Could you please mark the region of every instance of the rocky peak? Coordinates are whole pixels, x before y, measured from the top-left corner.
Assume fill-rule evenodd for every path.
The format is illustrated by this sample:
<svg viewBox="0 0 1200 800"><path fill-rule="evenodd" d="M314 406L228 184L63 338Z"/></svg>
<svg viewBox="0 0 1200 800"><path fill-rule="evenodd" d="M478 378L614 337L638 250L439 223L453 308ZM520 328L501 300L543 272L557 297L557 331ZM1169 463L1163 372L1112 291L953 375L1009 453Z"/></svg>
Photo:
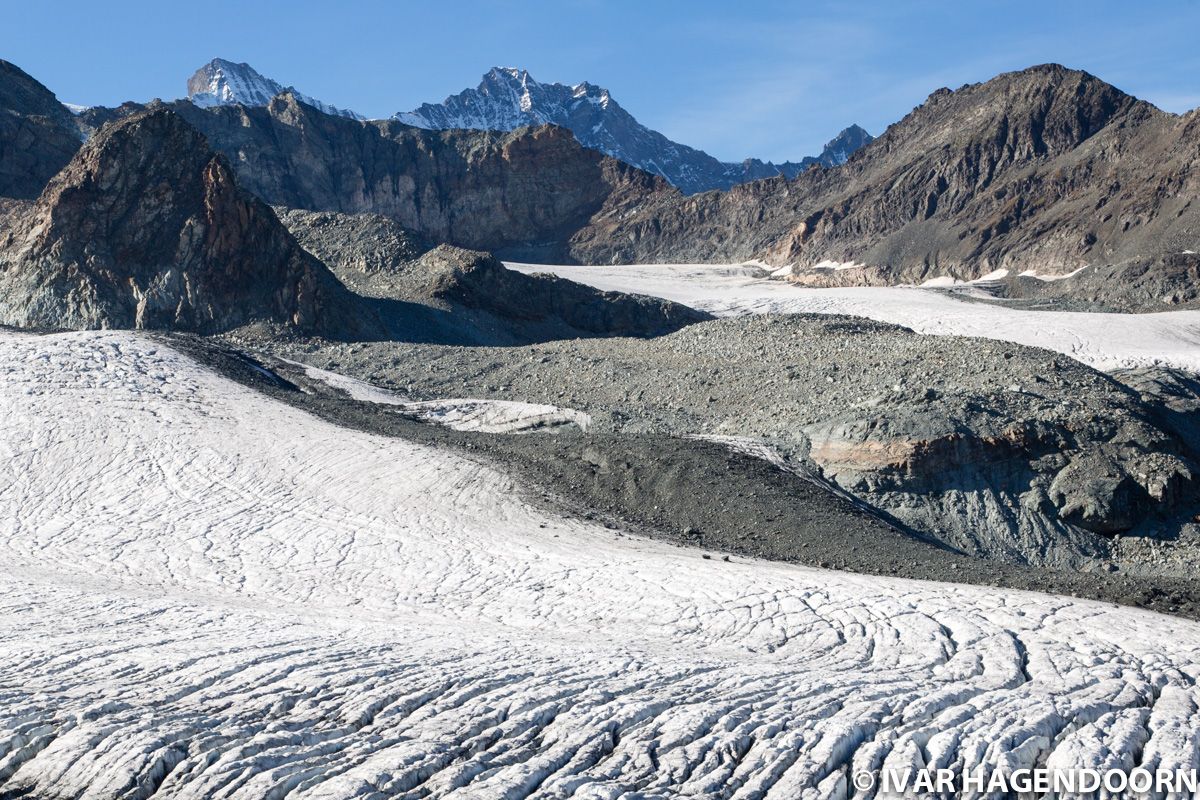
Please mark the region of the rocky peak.
<svg viewBox="0 0 1200 800"><path fill-rule="evenodd" d="M49 89L30 76L13 63L0 59L0 109L13 113L28 116L40 116L52 120L66 129L74 128L73 117L69 109L65 107Z"/></svg>
<svg viewBox="0 0 1200 800"><path fill-rule="evenodd" d="M91 139L45 189L3 258L4 299L0 319L7 324L81 328L158 328L214 333L258 320L312 329L336 316L346 293L322 265L300 248L266 205L238 187L227 161L210 149L204 137L174 112L161 107L108 124Z"/></svg>
<svg viewBox="0 0 1200 800"><path fill-rule="evenodd" d="M965 85L957 90L939 89L904 119L890 127L881 139L887 139L883 149L903 148L916 150L975 141L1002 161L1052 157L1072 149L1123 115L1142 119L1162 112L1088 73L1053 63L1002 74L986 82Z"/></svg>
<svg viewBox="0 0 1200 800"><path fill-rule="evenodd" d="M825 145L818 161L825 166L838 166L845 163L849 157L871 142L873 138L866 130L856 124L852 125L844 129L835 137Z"/></svg>

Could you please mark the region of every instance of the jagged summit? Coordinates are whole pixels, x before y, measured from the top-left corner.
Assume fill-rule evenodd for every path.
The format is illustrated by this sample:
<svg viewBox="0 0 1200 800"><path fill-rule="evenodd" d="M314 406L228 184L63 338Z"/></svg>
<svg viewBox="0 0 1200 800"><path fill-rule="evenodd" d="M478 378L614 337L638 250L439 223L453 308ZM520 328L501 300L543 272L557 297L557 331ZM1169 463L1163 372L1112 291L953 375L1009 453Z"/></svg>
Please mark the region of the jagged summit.
<svg viewBox="0 0 1200 800"><path fill-rule="evenodd" d="M841 132L821 155L779 165L750 158L738 163L722 162L702 151L677 143L641 124L615 101L607 89L585 81L572 85L538 82L527 70L515 67L496 67L485 73L476 89L468 89L437 104L425 104L415 110L396 114L393 119L416 127L435 130L450 129L509 130L528 125L554 124L570 129L582 144L660 176L689 194L715 189L724 189L746 181L779 175L793 177L814 164L837 166L872 137L856 125Z"/></svg>
<svg viewBox="0 0 1200 800"><path fill-rule="evenodd" d="M216 58L198 69L187 81L188 98L198 106L207 107L226 105L266 106L274 96L286 91L292 92L300 101L317 108L325 113L356 119L364 118L353 111L338 108L301 93L293 87L283 85L262 75L247 63L237 63L220 58Z"/></svg>

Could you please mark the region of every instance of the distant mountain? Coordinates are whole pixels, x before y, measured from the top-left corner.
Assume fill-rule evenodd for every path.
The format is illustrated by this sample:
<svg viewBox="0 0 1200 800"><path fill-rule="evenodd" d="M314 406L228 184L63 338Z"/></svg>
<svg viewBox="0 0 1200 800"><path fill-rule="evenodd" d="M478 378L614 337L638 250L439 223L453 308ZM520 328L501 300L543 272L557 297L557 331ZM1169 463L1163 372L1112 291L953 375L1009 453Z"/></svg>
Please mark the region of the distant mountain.
<svg viewBox="0 0 1200 800"><path fill-rule="evenodd" d="M292 92L300 101L317 108L328 114L362 120L362 116L352 111L338 108L303 94L292 87L283 85L260 74L248 64L231 62L220 58L213 60L196 71L187 82L188 98L199 107L208 107L229 105L264 106L275 96L286 91Z"/></svg>
<svg viewBox="0 0 1200 800"><path fill-rule="evenodd" d="M791 265L792 280L811 285L919 283L937 277L972 279L1001 271L1061 275L1089 266L1088 275L1102 265L1121 265L1111 286L1137 281L1139 296L1161 306L1197 300L1200 264L1200 110L1179 116L1164 112L1087 73L1052 64L1004 74L980 84L940 90L838 169L811 169L791 181L771 180L734 187L728 192L684 198L663 195L605 209L571 239L571 256L584 263L623 263L762 260L773 265Z"/></svg>
<svg viewBox="0 0 1200 800"><path fill-rule="evenodd" d="M738 163L724 163L704 152L673 141L643 125L621 107L604 88L585 82L571 86L558 83L539 83L525 70L510 68L492 68L476 89L468 89L437 104L426 104L413 111L394 115L397 122L432 130L465 129L509 131L523 126L554 124L570 129L582 144L664 178L687 194L728 187L753 180L781 175L791 178L818 162L826 167L840 165L855 151L873 138L857 124L841 132L819 156L778 164L751 159Z"/></svg>

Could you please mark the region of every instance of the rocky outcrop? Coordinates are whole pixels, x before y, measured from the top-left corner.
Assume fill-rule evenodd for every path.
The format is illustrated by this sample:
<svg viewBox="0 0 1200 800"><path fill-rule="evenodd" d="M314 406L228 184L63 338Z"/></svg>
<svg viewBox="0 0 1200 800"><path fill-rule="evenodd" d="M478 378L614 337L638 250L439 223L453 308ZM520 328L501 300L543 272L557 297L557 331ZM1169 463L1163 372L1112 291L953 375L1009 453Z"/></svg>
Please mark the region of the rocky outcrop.
<svg viewBox="0 0 1200 800"><path fill-rule="evenodd" d="M0 321L11 325L62 328L155 328L212 333L255 322L282 323L305 331L330 330L356 325L349 295L321 263L300 248L266 205L238 186L228 162L209 148L203 136L172 111L159 109L111 123L92 139L50 183L0 251Z"/></svg>
<svg viewBox="0 0 1200 800"><path fill-rule="evenodd" d="M1086 73L1050 65L1002 75L986 83L938 92L837 169L812 169L792 180L769 180L687 198L660 195L645 202L609 206L572 238L572 254L587 263L762 259L777 265L793 264L801 277L820 264L855 262L883 270L887 282L918 282L941 275L970 279L1000 269L1062 274L1087 264L1108 264L1194 249L1200 224L1199 185L1200 112L1176 118L1130 96ZM844 276L824 275L817 280L832 283Z"/></svg>
<svg viewBox="0 0 1200 800"><path fill-rule="evenodd" d="M69 110L59 102L52 92L10 62L0 60L0 197L28 199L36 198L53 175L62 169L80 147L81 135Z"/></svg>

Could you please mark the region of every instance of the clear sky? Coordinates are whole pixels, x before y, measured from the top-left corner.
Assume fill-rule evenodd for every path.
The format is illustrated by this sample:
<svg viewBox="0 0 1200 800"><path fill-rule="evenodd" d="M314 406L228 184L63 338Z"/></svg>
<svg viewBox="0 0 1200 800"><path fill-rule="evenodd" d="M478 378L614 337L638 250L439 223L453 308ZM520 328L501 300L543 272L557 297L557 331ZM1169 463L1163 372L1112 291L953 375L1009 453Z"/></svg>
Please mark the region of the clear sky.
<svg viewBox="0 0 1200 800"><path fill-rule="evenodd" d="M1 0L0 56L16 63L70 103L114 105L122 101L182 97L188 75L213 56L248 62L264 74L327 102L378 118L473 87L491 66L523 66L544 83L589 81L606 87L642 123L729 161L751 156L780 160L811 154L840 129L855 121L875 134L907 113L934 89L987 79L998 72L1052 61L1087 70L1174 113L1200 106L1200 0L1087 0L785 2L781 1L557 0L550 2L486 2L475 0L292 2L135 0Z"/></svg>

